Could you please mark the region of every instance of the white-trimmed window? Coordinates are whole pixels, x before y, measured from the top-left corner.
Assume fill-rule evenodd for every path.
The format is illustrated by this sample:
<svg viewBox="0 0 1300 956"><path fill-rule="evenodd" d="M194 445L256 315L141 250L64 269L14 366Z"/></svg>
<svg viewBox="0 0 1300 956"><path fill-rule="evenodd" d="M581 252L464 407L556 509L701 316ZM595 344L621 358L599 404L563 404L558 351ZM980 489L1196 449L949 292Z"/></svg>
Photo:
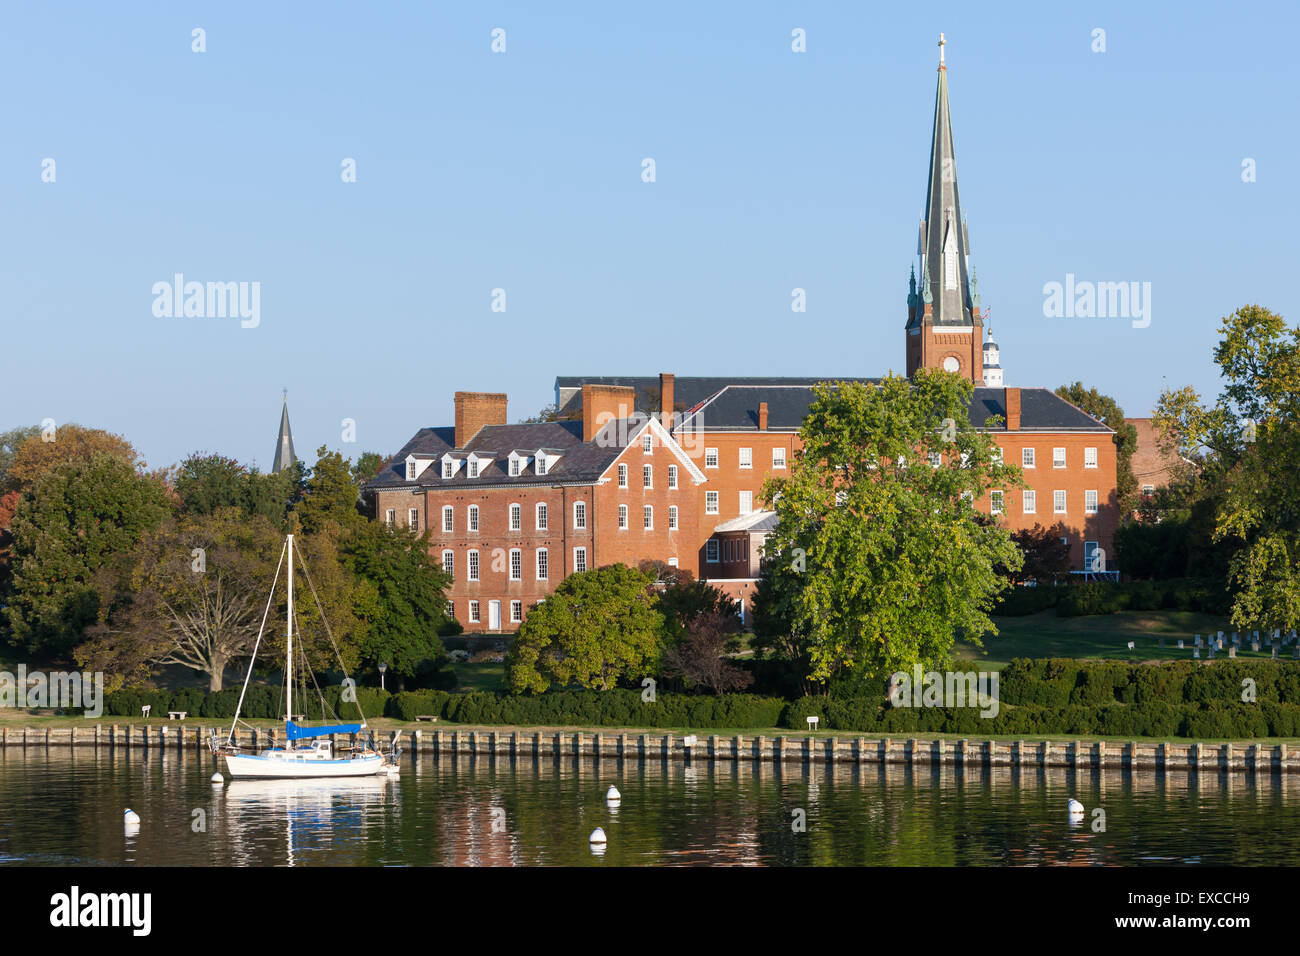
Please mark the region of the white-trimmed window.
<svg viewBox="0 0 1300 956"><path fill-rule="evenodd" d="M1086 490L1084 494L1085 498L1085 513L1090 515L1098 513L1098 492L1095 490Z"/></svg>
<svg viewBox="0 0 1300 956"><path fill-rule="evenodd" d="M743 515L752 513L753 509L753 495L752 491L741 491L739 494L739 513Z"/></svg>
<svg viewBox="0 0 1300 956"><path fill-rule="evenodd" d="M1154 484L1142 484L1142 496L1150 496L1154 494L1155 488Z"/></svg>
<svg viewBox="0 0 1300 956"><path fill-rule="evenodd" d="M1000 490L994 490L990 492L990 510L991 514L1002 514L1004 509L1003 504L1004 492Z"/></svg>
<svg viewBox="0 0 1300 956"><path fill-rule="evenodd" d="M643 530L653 530L653 506L647 505L643 507Z"/></svg>
<svg viewBox="0 0 1300 956"><path fill-rule="evenodd" d="M653 449L652 434L648 428L643 436L642 441L643 452L646 454L651 454Z"/></svg>
<svg viewBox="0 0 1300 956"><path fill-rule="evenodd" d="M1030 447L1022 448L1022 468L1035 468L1035 448Z"/></svg>
<svg viewBox="0 0 1300 956"><path fill-rule="evenodd" d="M717 448L706 448L705 453L705 468L717 468L719 459Z"/></svg>
<svg viewBox="0 0 1300 956"><path fill-rule="evenodd" d="M1097 447L1085 447L1084 452L1084 467L1094 469L1098 467Z"/></svg>
<svg viewBox="0 0 1300 956"><path fill-rule="evenodd" d="M413 462L407 462L406 467L406 480L414 480L417 476L417 468L416 463L412 461Z"/></svg>
<svg viewBox="0 0 1300 956"><path fill-rule="evenodd" d="M548 471L548 459L546 455L539 451L534 461L535 473L539 476L545 476Z"/></svg>
<svg viewBox="0 0 1300 956"><path fill-rule="evenodd" d="M653 465L647 464L642 467L643 477L643 489L653 489Z"/></svg>
<svg viewBox="0 0 1300 956"><path fill-rule="evenodd" d="M443 532L453 532L454 528L454 506L444 506L442 509L442 528Z"/></svg>
<svg viewBox="0 0 1300 956"><path fill-rule="evenodd" d="M1053 447L1053 467L1057 469L1062 469L1066 467L1066 448L1062 447Z"/></svg>
<svg viewBox="0 0 1300 956"><path fill-rule="evenodd" d="M719 492L715 491L706 491L706 514L719 514Z"/></svg>
<svg viewBox="0 0 1300 956"><path fill-rule="evenodd" d="M1067 511L1066 505L1067 501L1066 495L1066 491L1057 489L1053 493L1053 510L1055 514L1065 514Z"/></svg>
<svg viewBox="0 0 1300 956"><path fill-rule="evenodd" d="M678 530L678 510L677 506L673 505L669 507L669 530Z"/></svg>
<svg viewBox="0 0 1300 956"><path fill-rule="evenodd" d="M619 505L618 512L618 528L621 530L626 530L628 526L628 507L625 505Z"/></svg>
<svg viewBox="0 0 1300 956"><path fill-rule="evenodd" d="M585 572L587 569L587 549L584 547L574 547L574 572Z"/></svg>
<svg viewBox="0 0 1300 956"><path fill-rule="evenodd" d="M518 581L522 580L522 553L521 549L511 549L509 553L510 564L509 569L510 580L514 581Z"/></svg>
<svg viewBox="0 0 1300 956"><path fill-rule="evenodd" d="M455 469L454 461L450 460L444 460L442 463L442 479L449 479L453 477Z"/></svg>
<svg viewBox="0 0 1300 956"><path fill-rule="evenodd" d="M475 478L479 477L479 463L477 459L471 459L467 461L467 476L470 478Z"/></svg>
<svg viewBox="0 0 1300 956"><path fill-rule="evenodd" d="M516 477L520 475L521 460L517 457L513 456L509 460L509 475L512 477Z"/></svg>
<svg viewBox="0 0 1300 956"><path fill-rule="evenodd" d="M511 603L511 623L518 623L522 622L522 601L518 600L513 600Z"/></svg>
<svg viewBox="0 0 1300 956"><path fill-rule="evenodd" d="M1022 512L1025 514L1036 514L1036 491L1031 489L1022 491Z"/></svg>
<svg viewBox="0 0 1300 956"><path fill-rule="evenodd" d="M784 447L774 447L772 450L772 467L775 469L782 469L786 468L786 451Z"/></svg>
<svg viewBox="0 0 1300 956"><path fill-rule="evenodd" d="M509 507L509 529L514 531L521 530L522 524L522 508L520 504L512 503Z"/></svg>
<svg viewBox="0 0 1300 956"><path fill-rule="evenodd" d="M480 622L480 605L478 600L471 600L469 603L469 621L472 623L476 623Z"/></svg>
<svg viewBox="0 0 1300 956"><path fill-rule="evenodd" d="M618 474L618 488L628 488L628 468L626 463L620 463L618 466L617 476Z"/></svg>
<svg viewBox="0 0 1300 956"><path fill-rule="evenodd" d="M706 543L706 562L711 563L719 563L719 543L717 539L711 538Z"/></svg>
<svg viewBox="0 0 1300 956"><path fill-rule="evenodd" d="M391 528L395 522L395 509L387 509L385 515L385 523Z"/></svg>
<svg viewBox="0 0 1300 956"><path fill-rule="evenodd" d="M454 577L454 571L455 563L453 550L444 550L442 553L442 568L445 574Z"/></svg>
<svg viewBox="0 0 1300 956"><path fill-rule="evenodd" d="M418 531L420 526L419 512L419 508L410 508L408 511L408 525L412 531Z"/></svg>
<svg viewBox="0 0 1300 956"><path fill-rule="evenodd" d="M991 461L995 464L1003 464L1003 450L1000 446L994 445L991 456Z"/></svg>
<svg viewBox="0 0 1300 956"><path fill-rule="evenodd" d="M938 452L929 452L927 457L932 468L936 470L940 468L942 463L942 455Z"/></svg>
<svg viewBox="0 0 1300 956"><path fill-rule="evenodd" d="M539 548L536 553L536 574L538 580L549 580L549 562L548 549L544 548Z"/></svg>
<svg viewBox="0 0 1300 956"><path fill-rule="evenodd" d="M578 501L574 503L573 514L573 520L574 528L578 530L585 530L587 526L587 507L585 502Z"/></svg>
<svg viewBox="0 0 1300 956"><path fill-rule="evenodd" d="M678 465L668 465L668 489L678 489Z"/></svg>
<svg viewBox="0 0 1300 956"><path fill-rule="evenodd" d="M538 502L535 508L535 520L536 530L543 531L548 530L548 508L547 504L543 502Z"/></svg>
<svg viewBox="0 0 1300 956"><path fill-rule="evenodd" d="M468 531L476 534L479 530L479 505L469 505L467 511L467 523Z"/></svg>
<svg viewBox="0 0 1300 956"><path fill-rule="evenodd" d="M472 582L476 582L480 580L479 573L479 552L476 550L470 550L467 554L467 579Z"/></svg>
<svg viewBox="0 0 1300 956"><path fill-rule="evenodd" d="M739 450L739 468L744 469L752 469L752 448L748 447L741 447Z"/></svg>
<svg viewBox="0 0 1300 956"><path fill-rule="evenodd" d="M454 601L449 600L445 602L445 609L448 617L454 620L455 618L455 606Z"/></svg>

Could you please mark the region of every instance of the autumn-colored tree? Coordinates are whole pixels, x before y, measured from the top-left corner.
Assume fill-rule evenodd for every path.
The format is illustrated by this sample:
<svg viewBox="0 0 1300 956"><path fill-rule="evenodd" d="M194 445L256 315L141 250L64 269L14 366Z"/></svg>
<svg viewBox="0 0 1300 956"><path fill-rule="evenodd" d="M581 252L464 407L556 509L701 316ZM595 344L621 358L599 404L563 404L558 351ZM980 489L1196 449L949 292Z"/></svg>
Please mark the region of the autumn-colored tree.
<svg viewBox="0 0 1300 956"><path fill-rule="evenodd" d="M21 441L14 450L4 475L5 489L23 491L32 486L43 475L59 465L79 461L87 461L98 455L106 455L122 462L134 470L140 465L138 453L125 438L105 431L69 423L33 438Z"/></svg>

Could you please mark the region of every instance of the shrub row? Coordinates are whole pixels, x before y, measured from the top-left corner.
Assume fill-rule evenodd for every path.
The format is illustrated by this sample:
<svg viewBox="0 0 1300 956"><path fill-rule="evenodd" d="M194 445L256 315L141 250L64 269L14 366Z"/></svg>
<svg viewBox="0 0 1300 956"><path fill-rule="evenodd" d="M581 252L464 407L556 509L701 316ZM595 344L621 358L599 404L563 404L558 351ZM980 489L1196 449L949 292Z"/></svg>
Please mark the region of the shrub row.
<svg viewBox="0 0 1300 956"><path fill-rule="evenodd" d="M1102 706L1115 703L1140 704L1160 702L1172 704L1232 703L1241 701L1244 689L1252 688L1257 701L1300 706L1300 662L1263 660L1180 661L1164 663L1090 662L1059 658L1045 659L1020 659L1012 660L1000 673L999 698L1003 704L1063 707L1070 706Z"/></svg>
<svg viewBox="0 0 1300 956"><path fill-rule="evenodd" d="M128 689L111 692L105 695L104 710L105 715L139 717L142 705L151 705L151 716L165 716L168 711L185 711L191 716L205 718L233 718L242 688L236 687L213 693L194 688L169 691ZM310 720L332 719L335 714L342 720L357 720L363 713L367 718L385 714L391 696L387 691L361 686L356 688L356 701L342 701L342 686L336 684L323 688L322 692L329 709L323 712L319 697L312 695L300 702L295 701L294 710ZM284 714L284 701L282 688L254 684L247 689L241 713L242 717L270 719L282 718Z"/></svg>

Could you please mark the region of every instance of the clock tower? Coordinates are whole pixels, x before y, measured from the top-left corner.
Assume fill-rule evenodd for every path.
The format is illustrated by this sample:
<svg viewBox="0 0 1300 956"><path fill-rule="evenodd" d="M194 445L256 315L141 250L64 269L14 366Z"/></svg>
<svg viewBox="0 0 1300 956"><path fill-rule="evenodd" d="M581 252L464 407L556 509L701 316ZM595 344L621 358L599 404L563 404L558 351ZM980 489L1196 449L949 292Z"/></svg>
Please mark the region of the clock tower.
<svg viewBox="0 0 1300 956"><path fill-rule="evenodd" d="M919 260L920 288L915 267L909 285L906 337L906 367L909 377L919 368L939 368L960 374L978 385L983 385L983 324L977 282L969 269L969 245L966 222L961 211L951 125L944 49L945 41L941 33L935 110L925 206L920 224L917 253Z"/></svg>

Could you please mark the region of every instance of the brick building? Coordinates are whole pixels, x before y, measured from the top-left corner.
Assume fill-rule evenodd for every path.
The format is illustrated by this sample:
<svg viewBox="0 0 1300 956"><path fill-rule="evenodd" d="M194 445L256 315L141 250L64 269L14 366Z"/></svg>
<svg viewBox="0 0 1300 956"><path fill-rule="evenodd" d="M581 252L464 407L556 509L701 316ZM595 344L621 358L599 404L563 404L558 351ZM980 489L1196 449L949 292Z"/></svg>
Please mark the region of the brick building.
<svg viewBox="0 0 1300 956"><path fill-rule="evenodd" d="M559 376L555 383L560 422L507 425L505 395L457 392L454 428L422 428L371 484L379 520L430 531L430 548L455 578L448 598L467 631L514 630L531 604L544 598L568 572L605 565L655 559L682 566L746 602L756 582L764 541L774 526L772 513L762 511L762 486L769 477L786 475L800 449L797 433L814 397L812 386L828 377L692 377L665 373L655 376ZM918 262L909 281L903 348L908 376L920 368L941 368L976 384L969 413L972 426L990 429L1006 460L1022 466L1027 487L994 492L975 505L1017 530L1039 525L1057 529L1070 546L1071 565L1083 572L1099 547L1109 554L1118 518L1116 450L1111 429L1045 388L1006 386L997 343L987 337L958 190L942 44L924 215L919 227Z"/></svg>
<svg viewBox="0 0 1300 956"><path fill-rule="evenodd" d="M1191 467L1191 463L1160 447L1155 429L1151 418L1126 418L1126 422L1133 425L1137 433L1137 445L1131 463L1140 495L1152 494L1157 488L1164 487Z"/></svg>

